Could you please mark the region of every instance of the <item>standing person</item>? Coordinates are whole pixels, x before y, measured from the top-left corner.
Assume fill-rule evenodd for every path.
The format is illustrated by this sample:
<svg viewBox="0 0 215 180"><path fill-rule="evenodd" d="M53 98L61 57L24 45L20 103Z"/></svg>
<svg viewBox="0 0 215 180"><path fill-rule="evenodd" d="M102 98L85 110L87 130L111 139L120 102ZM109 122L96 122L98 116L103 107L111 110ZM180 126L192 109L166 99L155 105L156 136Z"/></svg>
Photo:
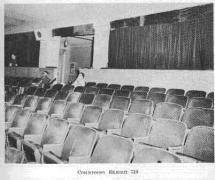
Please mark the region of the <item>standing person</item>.
<svg viewBox="0 0 215 180"><path fill-rule="evenodd" d="M74 63L72 64L71 65L69 79L68 85L69 84L71 84L75 87L80 86L85 86L84 74L82 72L81 73L79 68L77 64L78 63Z"/></svg>
<svg viewBox="0 0 215 180"><path fill-rule="evenodd" d="M32 85L40 87L45 88L49 86L50 78L48 76L49 73L46 71L45 70L42 74L42 75L41 79L39 83L32 83Z"/></svg>

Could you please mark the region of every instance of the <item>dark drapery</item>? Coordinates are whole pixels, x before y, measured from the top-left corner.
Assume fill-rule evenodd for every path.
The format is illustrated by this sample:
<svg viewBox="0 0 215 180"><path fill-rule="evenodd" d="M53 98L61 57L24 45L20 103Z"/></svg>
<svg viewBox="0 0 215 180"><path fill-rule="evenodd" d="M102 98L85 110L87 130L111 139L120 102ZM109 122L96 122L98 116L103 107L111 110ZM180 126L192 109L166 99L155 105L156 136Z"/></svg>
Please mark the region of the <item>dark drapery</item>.
<svg viewBox="0 0 215 180"><path fill-rule="evenodd" d="M156 24L152 25L122 28L117 29L110 32L109 45L109 60L108 67L111 68L140 69L193 69L198 70L213 69L213 17L209 16L209 17L194 19L187 21L168 24Z"/></svg>

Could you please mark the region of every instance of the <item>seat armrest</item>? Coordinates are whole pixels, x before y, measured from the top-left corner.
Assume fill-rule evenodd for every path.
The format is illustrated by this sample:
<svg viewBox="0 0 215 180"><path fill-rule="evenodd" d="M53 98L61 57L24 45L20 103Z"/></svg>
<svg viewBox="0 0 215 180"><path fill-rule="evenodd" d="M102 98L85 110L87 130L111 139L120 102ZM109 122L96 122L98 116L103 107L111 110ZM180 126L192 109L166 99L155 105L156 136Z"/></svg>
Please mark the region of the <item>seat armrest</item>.
<svg viewBox="0 0 215 180"><path fill-rule="evenodd" d="M45 157L49 158L50 159L56 163L57 164L61 164L65 163L52 153L50 152L43 152L42 159L42 163L48 163L44 160L47 159Z"/></svg>
<svg viewBox="0 0 215 180"><path fill-rule="evenodd" d="M89 163L90 161L90 156L70 156L69 159L69 163Z"/></svg>
<svg viewBox="0 0 215 180"><path fill-rule="evenodd" d="M98 123L85 123L85 126L87 127L94 128L92 127L97 128L98 128Z"/></svg>
<svg viewBox="0 0 215 180"><path fill-rule="evenodd" d="M21 136L23 136L24 132L24 130L25 129L16 127L13 127L9 128L9 129L8 133L12 133L13 132Z"/></svg>
<svg viewBox="0 0 215 180"><path fill-rule="evenodd" d="M79 124L80 124L80 118L67 118L68 122Z"/></svg>
<svg viewBox="0 0 215 180"><path fill-rule="evenodd" d="M62 152L63 146L63 144L44 144L43 147L43 152L47 152L50 151L55 154L55 155L60 157Z"/></svg>
<svg viewBox="0 0 215 180"><path fill-rule="evenodd" d="M40 144L42 139L42 136L40 135L34 135L28 134L30 135L24 135L24 141L28 141L32 142L36 144Z"/></svg>
<svg viewBox="0 0 215 180"><path fill-rule="evenodd" d="M176 155L181 159L183 163L201 163L205 161L203 161L199 160L184 154L183 153L177 152Z"/></svg>

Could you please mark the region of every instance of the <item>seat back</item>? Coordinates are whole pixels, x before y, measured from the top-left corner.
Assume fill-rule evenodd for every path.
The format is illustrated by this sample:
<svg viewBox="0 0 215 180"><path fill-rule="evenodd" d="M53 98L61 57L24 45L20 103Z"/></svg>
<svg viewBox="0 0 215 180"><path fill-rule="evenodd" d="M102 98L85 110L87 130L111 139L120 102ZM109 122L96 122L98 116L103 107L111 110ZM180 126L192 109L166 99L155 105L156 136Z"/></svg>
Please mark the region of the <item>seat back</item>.
<svg viewBox="0 0 215 180"><path fill-rule="evenodd" d="M185 96L186 96L190 99L194 97L205 97L206 96L206 92L204 91L192 90L190 90L186 92Z"/></svg>
<svg viewBox="0 0 215 180"><path fill-rule="evenodd" d="M96 86L96 82L87 82L85 86L87 87Z"/></svg>
<svg viewBox="0 0 215 180"><path fill-rule="evenodd" d="M77 92L84 93L85 89L85 87L81 86L77 86L76 88L75 86L74 92Z"/></svg>
<svg viewBox="0 0 215 180"><path fill-rule="evenodd" d="M103 109L107 109L109 106L111 100L111 96L109 95L102 94L98 94L98 96L97 94L93 102L93 105L103 108Z"/></svg>
<svg viewBox="0 0 215 180"><path fill-rule="evenodd" d="M114 89L113 89L103 88L105 89L100 89L98 93L100 94L111 95L114 93Z"/></svg>
<svg viewBox="0 0 215 180"><path fill-rule="evenodd" d="M81 123L85 124L86 123L98 123L100 116L102 112L102 108L96 106L90 105L92 106L86 106L83 112L81 119Z"/></svg>
<svg viewBox="0 0 215 180"><path fill-rule="evenodd" d="M62 160L68 160L69 156L90 156L92 152L92 150L96 142L97 137L96 132L95 130L82 126L73 126L70 130L68 134L64 143L63 149L61 157Z"/></svg>
<svg viewBox="0 0 215 180"><path fill-rule="evenodd" d="M35 111L41 111L45 113L48 113L49 110L52 102L52 99L51 98L43 97L45 98L40 98L39 100Z"/></svg>
<svg viewBox="0 0 215 180"><path fill-rule="evenodd" d="M42 114L32 113L25 129L24 134L26 135L31 134L38 135L42 135L43 132L46 126L48 116L44 114Z"/></svg>
<svg viewBox="0 0 215 180"><path fill-rule="evenodd" d="M29 120L31 113L31 111L29 110L23 110L21 109L17 111L12 122L11 128L12 127L16 127L25 129L26 126Z"/></svg>
<svg viewBox="0 0 215 180"><path fill-rule="evenodd" d="M66 121L59 118L51 118L50 120L49 118L48 124L43 134L42 138L41 145L46 144L58 144L63 143L64 140L68 131L68 129L69 123Z"/></svg>
<svg viewBox="0 0 215 180"><path fill-rule="evenodd" d="M139 114L130 113L126 119L124 121L122 127L121 135L126 137L133 138L143 137L147 136L151 127L152 117L147 115Z"/></svg>
<svg viewBox="0 0 215 180"><path fill-rule="evenodd" d="M179 120L182 113L182 111L183 107L177 104L172 103L162 102L163 103L158 103L155 108L153 115L153 118L156 119L160 118L165 119Z"/></svg>
<svg viewBox="0 0 215 180"><path fill-rule="evenodd" d="M159 120L154 122L151 130L149 134L149 136L148 143L152 145L157 147L164 148L172 147L181 146L183 143L186 131L186 127L184 123L177 121L170 120L166 120L162 119L164 120Z"/></svg>
<svg viewBox="0 0 215 180"><path fill-rule="evenodd" d="M54 101L55 100L66 100L69 93L69 91L59 91L55 97Z"/></svg>
<svg viewBox="0 0 215 180"><path fill-rule="evenodd" d="M44 96L44 97L48 97L51 98L55 97L58 92L58 91L54 89L49 89L51 90L47 90Z"/></svg>
<svg viewBox="0 0 215 180"><path fill-rule="evenodd" d="M36 108L39 98L38 96L30 95L29 94L26 98L23 108L28 108L32 111L34 111Z"/></svg>
<svg viewBox="0 0 215 180"><path fill-rule="evenodd" d="M138 100L132 101L129 109L129 113L139 113L148 115L152 115L154 108L153 102L150 100L144 99L146 100Z"/></svg>
<svg viewBox="0 0 215 180"><path fill-rule="evenodd" d="M122 127L123 119L124 115L124 111L120 110L112 109L108 109L110 110L106 110L102 115L98 126L98 129L103 130L114 129L118 129Z"/></svg>
<svg viewBox="0 0 215 180"><path fill-rule="evenodd" d="M133 148L133 143L127 139L117 136L109 135L101 138L99 140L95 148L91 157L91 163L129 163L131 160Z"/></svg>
<svg viewBox="0 0 215 180"><path fill-rule="evenodd" d="M167 94L165 100L165 102L173 103L178 104L184 107L186 107L187 101L187 97L186 96L176 95Z"/></svg>
<svg viewBox="0 0 215 180"><path fill-rule="evenodd" d="M23 106L25 101L26 96L23 94L18 94L20 95L16 95L14 101L13 100L13 105L19 105Z"/></svg>
<svg viewBox="0 0 215 180"><path fill-rule="evenodd" d="M66 108L65 111L64 115L64 119L73 118L81 118L82 113L84 108L84 104L80 103L69 103Z"/></svg>
<svg viewBox="0 0 215 180"><path fill-rule="evenodd" d="M37 96L41 97L44 96L46 89L42 88L37 88L37 90L36 90L34 95Z"/></svg>
<svg viewBox="0 0 215 180"><path fill-rule="evenodd" d="M112 95L117 96L126 97L130 97L130 91L124 90L115 90L114 94Z"/></svg>
<svg viewBox="0 0 215 180"><path fill-rule="evenodd" d="M29 87L25 92L26 95L34 95L35 91L36 93L37 87L31 86L33 87Z"/></svg>
<svg viewBox="0 0 215 180"><path fill-rule="evenodd" d="M185 123L189 129L195 126L206 126L213 127L214 123L214 110L198 108L189 108L187 109L186 109L182 117L182 119L181 121Z"/></svg>
<svg viewBox="0 0 215 180"><path fill-rule="evenodd" d="M158 103L166 101L165 100L166 94L160 93L151 93L147 95L147 99L151 100L152 102L153 100L154 106Z"/></svg>
<svg viewBox="0 0 215 180"><path fill-rule="evenodd" d="M110 89L119 90L121 87L121 85L117 84L110 84L106 87Z"/></svg>
<svg viewBox="0 0 215 180"><path fill-rule="evenodd" d="M106 83L97 83L96 86L97 88L102 89L107 87L109 85Z"/></svg>
<svg viewBox="0 0 215 180"><path fill-rule="evenodd" d="M115 109L119 109L125 111L129 110L128 109L129 103L130 103L130 99L125 97L121 97L115 96L112 98L112 100L110 104L110 108Z"/></svg>
<svg viewBox="0 0 215 180"><path fill-rule="evenodd" d="M178 95L183 96L185 92L185 90L183 89L168 89L166 93L166 94L171 95Z"/></svg>
<svg viewBox="0 0 215 180"><path fill-rule="evenodd" d="M130 95L131 101L138 100L146 99L147 96L147 92L141 91L135 91L130 93L132 94Z"/></svg>
<svg viewBox="0 0 215 180"><path fill-rule="evenodd" d="M13 106L9 106L6 108L5 115L5 122L12 122L12 120L13 120L15 115L18 110L21 110L21 107Z"/></svg>
<svg viewBox="0 0 215 180"><path fill-rule="evenodd" d="M149 94L154 93L165 93L166 89L165 88L157 87L153 87L149 90Z"/></svg>
<svg viewBox="0 0 215 180"><path fill-rule="evenodd" d="M57 100L53 102L51 106L48 114L51 115L52 114L56 114L60 116L62 116L64 112L66 105L66 101L61 100Z"/></svg>
<svg viewBox="0 0 215 180"><path fill-rule="evenodd" d="M203 161L208 162L214 162L214 129L209 127L203 126L195 126L197 127L193 127L189 133L188 133L183 150L183 153L187 155Z"/></svg>
<svg viewBox="0 0 215 180"><path fill-rule="evenodd" d="M66 100L68 101L66 102L70 102L74 103L78 102L82 94L79 92L71 92L73 93L69 93L69 95L68 95Z"/></svg>
<svg viewBox="0 0 215 180"><path fill-rule="evenodd" d="M132 85L123 85L121 88L121 90L129 91L133 91L134 90L134 86Z"/></svg>
<svg viewBox="0 0 215 180"><path fill-rule="evenodd" d="M68 92L73 90L74 88L74 86L69 84L66 84L66 85L62 87L61 92Z"/></svg>
<svg viewBox="0 0 215 180"><path fill-rule="evenodd" d="M80 103L87 104L92 104L93 100L94 100L95 94L93 94L83 93L80 98L79 101Z"/></svg>
<svg viewBox="0 0 215 180"><path fill-rule="evenodd" d="M86 87L85 92L84 93L97 94L99 90L99 88L95 87Z"/></svg>
<svg viewBox="0 0 215 180"><path fill-rule="evenodd" d="M61 84L55 84L54 86L53 84L52 90L55 90L60 91L62 89L63 85Z"/></svg>
<svg viewBox="0 0 215 180"><path fill-rule="evenodd" d="M198 97L194 97L190 99L187 105L188 108L192 107L207 108L212 108L212 104L213 104L211 99L207 98Z"/></svg>
<svg viewBox="0 0 215 180"><path fill-rule="evenodd" d="M145 86L137 86L134 90L134 91L139 92L139 91L148 92L149 91L149 87Z"/></svg>

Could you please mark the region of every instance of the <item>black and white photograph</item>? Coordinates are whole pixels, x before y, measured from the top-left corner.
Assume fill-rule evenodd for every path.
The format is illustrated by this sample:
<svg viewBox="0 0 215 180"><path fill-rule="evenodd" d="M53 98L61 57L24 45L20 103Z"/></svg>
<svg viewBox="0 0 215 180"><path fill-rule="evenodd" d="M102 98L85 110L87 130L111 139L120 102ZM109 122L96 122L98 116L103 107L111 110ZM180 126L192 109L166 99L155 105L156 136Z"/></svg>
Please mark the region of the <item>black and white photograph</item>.
<svg viewBox="0 0 215 180"><path fill-rule="evenodd" d="M151 1L123 2L103 1L61 1L15 1L9 0L1 4L2 14L1 23L3 27L1 36L2 50L1 79L2 121L1 132L2 172L4 180L71 179L132 179L157 179L158 174L163 173L165 179L215 179L214 150L214 6L213 1L180 1Z"/></svg>

